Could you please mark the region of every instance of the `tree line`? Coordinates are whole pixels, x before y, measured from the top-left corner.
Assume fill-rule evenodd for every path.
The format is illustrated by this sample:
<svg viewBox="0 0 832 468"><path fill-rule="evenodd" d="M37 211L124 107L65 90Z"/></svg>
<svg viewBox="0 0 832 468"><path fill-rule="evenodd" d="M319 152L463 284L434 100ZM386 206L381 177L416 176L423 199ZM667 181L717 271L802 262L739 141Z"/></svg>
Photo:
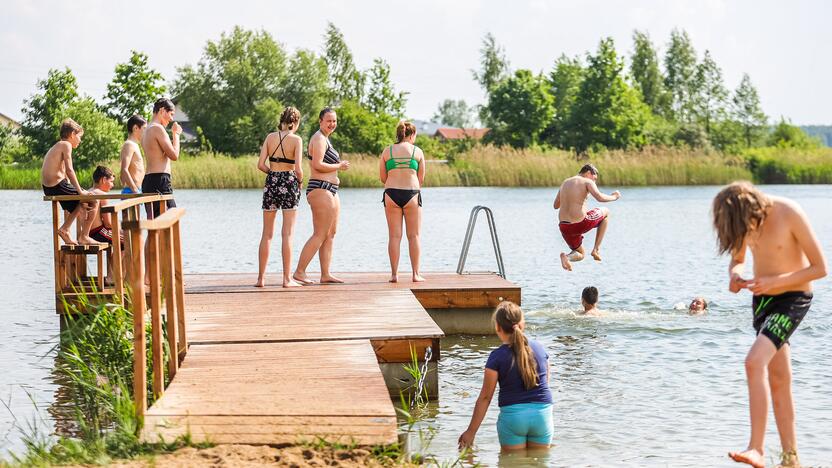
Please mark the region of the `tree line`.
<svg viewBox="0 0 832 468"><path fill-rule="evenodd" d="M147 115L154 100L165 93L175 98L178 107L188 114L196 136L195 149L238 155L257 152L264 136L274 128L284 105L298 107L303 117L300 132L306 137L314 131L318 110L331 105L338 112L339 128L331 138L340 151L377 154L390 141L397 119L404 117L407 95L392 84L389 63L377 57L368 69L359 69L339 28L328 23L320 53L303 48L290 53L266 31L236 28L207 43L197 64L180 66L170 82L150 67L147 54L133 50L128 61L115 66L114 75L101 102L79 94L77 80L70 69L53 69L37 83L37 91L24 103L22 128L16 136L0 125L0 161L35 165L58 137L59 122L69 116L86 128L84 143L73 153L78 167L89 167L115 157L126 132L124 122L135 113ZM632 149L649 145L709 148L730 152L754 146L814 147L820 143L783 119L772 128L760 105L759 96L747 73L732 92L725 86L721 70L708 50L698 55L685 31L673 30L662 59L647 33L635 30L628 68L609 37L601 40L596 51L581 57L559 56L548 73L511 69L504 50L490 33L483 38L480 69L471 73L486 95L486 104L475 107L451 98L440 104L433 119L448 126L467 127L479 122L491 129L485 142L519 148L535 147L568 149L580 153L605 149ZM440 143L421 137L419 143L432 155L450 158L476 144L471 141Z"/></svg>

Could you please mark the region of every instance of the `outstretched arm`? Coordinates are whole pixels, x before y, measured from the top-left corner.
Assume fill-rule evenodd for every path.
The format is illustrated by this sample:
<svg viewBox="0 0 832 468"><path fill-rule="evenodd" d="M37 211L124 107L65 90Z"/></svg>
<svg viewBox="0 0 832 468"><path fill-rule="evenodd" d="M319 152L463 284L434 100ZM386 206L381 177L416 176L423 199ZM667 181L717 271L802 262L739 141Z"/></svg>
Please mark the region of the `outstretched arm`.
<svg viewBox="0 0 832 468"><path fill-rule="evenodd" d="M588 191L597 201L602 202L610 202L618 200L620 197L620 192L616 191L609 195L603 194L597 187L596 183L593 181L588 181Z"/></svg>
<svg viewBox="0 0 832 468"><path fill-rule="evenodd" d="M461 448L471 447L476 434L486 414L496 388L498 377L498 372L492 369L486 368L482 387L476 402L474 411L471 420L467 429L458 439L458 443Z"/></svg>

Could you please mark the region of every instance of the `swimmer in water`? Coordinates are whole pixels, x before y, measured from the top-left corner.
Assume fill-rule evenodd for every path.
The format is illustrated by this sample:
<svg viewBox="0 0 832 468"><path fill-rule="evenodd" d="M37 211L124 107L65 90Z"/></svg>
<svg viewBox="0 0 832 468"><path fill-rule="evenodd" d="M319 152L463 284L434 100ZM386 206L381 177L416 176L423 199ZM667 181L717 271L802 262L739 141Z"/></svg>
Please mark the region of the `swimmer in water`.
<svg viewBox="0 0 832 468"><path fill-rule="evenodd" d="M691 302L688 308L688 315L702 315L707 314L708 304L705 298L701 297L695 297Z"/></svg>
<svg viewBox="0 0 832 468"><path fill-rule="evenodd" d="M599 293L597 288L593 286L588 286L583 289L581 297L581 302L584 310L578 314L580 315L591 316L602 316L603 314L597 309L597 305Z"/></svg>

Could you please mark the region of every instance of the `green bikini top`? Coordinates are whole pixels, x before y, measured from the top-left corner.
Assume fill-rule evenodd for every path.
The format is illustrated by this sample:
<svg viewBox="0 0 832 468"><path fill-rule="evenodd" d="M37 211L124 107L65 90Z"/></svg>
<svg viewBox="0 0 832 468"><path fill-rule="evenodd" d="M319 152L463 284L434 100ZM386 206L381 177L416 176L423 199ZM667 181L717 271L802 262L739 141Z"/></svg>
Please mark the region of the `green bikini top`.
<svg viewBox="0 0 832 468"><path fill-rule="evenodd" d="M412 169L417 172L419 168L419 161L415 158L415 154L416 146L414 145L412 154L409 159L397 158L399 159L393 158L393 147L391 144L390 149L390 158L385 163L386 171L388 172L394 169Z"/></svg>

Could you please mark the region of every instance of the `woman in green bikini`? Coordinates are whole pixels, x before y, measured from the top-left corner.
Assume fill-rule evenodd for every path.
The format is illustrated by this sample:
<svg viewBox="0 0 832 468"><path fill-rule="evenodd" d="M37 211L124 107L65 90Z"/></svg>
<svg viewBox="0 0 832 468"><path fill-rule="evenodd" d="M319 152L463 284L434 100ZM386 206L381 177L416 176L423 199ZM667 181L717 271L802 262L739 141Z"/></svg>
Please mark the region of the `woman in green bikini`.
<svg viewBox="0 0 832 468"><path fill-rule="evenodd" d="M413 282L425 281L419 271L420 249L420 236L422 201L420 190L425 178L425 164L423 151L415 146L416 128L411 122L400 121L396 129L397 142L384 150L379 158L379 171L380 179L385 188L382 201L384 205L389 234L388 250L391 267L391 282L398 282L397 274L399 261L403 219L406 224L409 254L411 261Z"/></svg>

